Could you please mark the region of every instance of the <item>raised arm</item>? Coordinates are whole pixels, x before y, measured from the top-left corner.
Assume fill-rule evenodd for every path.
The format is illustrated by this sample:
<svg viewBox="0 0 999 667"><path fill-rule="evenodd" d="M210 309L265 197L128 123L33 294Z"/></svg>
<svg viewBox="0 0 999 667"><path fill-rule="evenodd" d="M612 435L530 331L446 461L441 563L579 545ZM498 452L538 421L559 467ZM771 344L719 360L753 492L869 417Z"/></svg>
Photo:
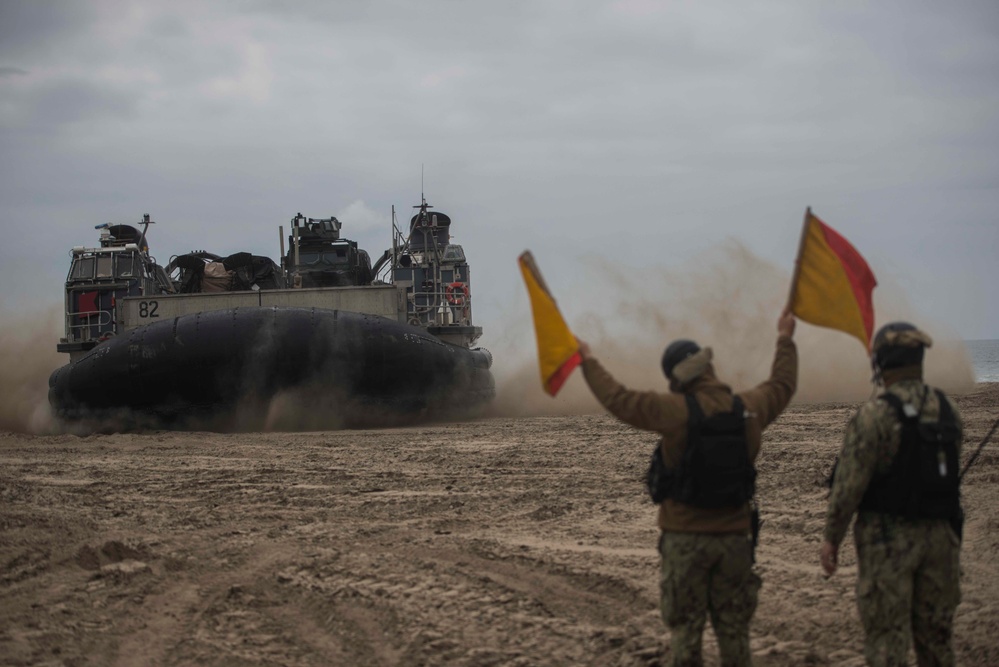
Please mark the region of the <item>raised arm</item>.
<svg viewBox="0 0 999 667"><path fill-rule="evenodd" d="M766 381L743 393L743 398L751 409L757 412L761 427L765 427L775 420L787 406L797 387L798 361L796 346L793 340L796 321L791 311L785 310L778 319L777 324L778 337L776 343L776 348L770 376Z"/></svg>

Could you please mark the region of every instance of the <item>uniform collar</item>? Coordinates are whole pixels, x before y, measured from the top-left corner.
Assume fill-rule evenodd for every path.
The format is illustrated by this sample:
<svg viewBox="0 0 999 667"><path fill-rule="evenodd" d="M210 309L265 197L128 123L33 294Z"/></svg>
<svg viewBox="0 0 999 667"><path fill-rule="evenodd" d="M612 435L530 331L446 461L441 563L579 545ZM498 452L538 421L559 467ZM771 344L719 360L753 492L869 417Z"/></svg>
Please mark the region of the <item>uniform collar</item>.
<svg viewBox="0 0 999 667"><path fill-rule="evenodd" d="M713 366L709 364L706 370L698 377L682 388L678 393L686 393L695 394L718 389L731 393L730 387L722 382L716 377Z"/></svg>

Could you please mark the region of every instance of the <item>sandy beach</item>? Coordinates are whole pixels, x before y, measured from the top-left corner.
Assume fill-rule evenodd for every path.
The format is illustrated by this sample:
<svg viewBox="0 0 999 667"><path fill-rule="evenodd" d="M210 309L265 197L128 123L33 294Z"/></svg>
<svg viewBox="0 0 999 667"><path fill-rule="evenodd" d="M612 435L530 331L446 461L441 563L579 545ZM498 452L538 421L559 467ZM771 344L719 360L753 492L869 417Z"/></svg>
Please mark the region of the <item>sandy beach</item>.
<svg viewBox="0 0 999 667"><path fill-rule="evenodd" d="M665 667L673 657L660 609L657 510L643 484L658 434L634 429L605 412L572 360L582 344L629 391L668 392L662 355L678 339L697 341L719 381L741 394L772 376L776 343L795 314L796 388L785 411L763 433L756 492L763 525L755 562L763 583L749 638L756 667L863 666L863 633L856 604L857 561L851 529L832 578L819 566L829 478L849 420L883 381L871 344L884 325L906 321L928 335L922 377L954 399L964 417L964 464L999 417L999 2L667 2L652 0L489 2L188 2L0 0L0 459L0 667ZM954 639L958 667L999 667L999 427L963 481L962 591ZM711 624L703 635L706 666L721 667Z"/></svg>
<svg viewBox="0 0 999 667"><path fill-rule="evenodd" d="M436 665L485 666L583 665L648 666L669 659L667 635L658 614L655 508L645 497L640 480L654 439L601 414L490 419L385 430L296 433L153 432L140 434L42 435L3 432L0 438L0 665ZM758 495L764 521L757 565L765 582L751 632L755 665L862 665L862 636L854 601L856 569L851 539L844 544L841 571L830 580L822 576L817 559L827 492L824 484L846 422L858 403L793 404L765 435ZM963 598L956 620L956 651L961 665L999 665L999 525L993 509L999 501L999 445L991 443L963 481L968 519L962 554ZM987 383L955 397L966 422L966 460L995 417L999 384ZM711 630L705 636L707 663L718 664Z"/></svg>

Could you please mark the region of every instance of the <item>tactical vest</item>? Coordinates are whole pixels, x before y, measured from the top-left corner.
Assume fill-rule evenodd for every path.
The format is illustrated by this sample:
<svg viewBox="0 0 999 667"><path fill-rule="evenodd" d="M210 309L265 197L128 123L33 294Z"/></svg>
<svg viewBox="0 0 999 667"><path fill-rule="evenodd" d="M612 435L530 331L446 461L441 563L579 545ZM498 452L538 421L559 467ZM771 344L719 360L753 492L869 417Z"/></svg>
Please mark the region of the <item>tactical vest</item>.
<svg viewBox="0 0 999 667"><path fill-rule="evenodd" d="M940 406L939 421L935 423L920 423L918 411L911 410L912 414L907 414L903 402L898 396L887 392L879 397L892 406L902 427L899 448L887 472L873 477L860 503L860 510L880 512L911 519L953 519L960 514L958 443L960 432L954 413L942 392L935 390Z"/></svg>
<svg viewBox="0 0 999 667"><path fill-rule="evenodd" d="M687 445L679 467L673 470L668 497L683 504L706 509L741 506L752 498L755 492L756 471L750 460L745 432L745 407L740 397L734 395L732 412L716 414L707 419L692 393L685 394L689 413Z"/></svg>

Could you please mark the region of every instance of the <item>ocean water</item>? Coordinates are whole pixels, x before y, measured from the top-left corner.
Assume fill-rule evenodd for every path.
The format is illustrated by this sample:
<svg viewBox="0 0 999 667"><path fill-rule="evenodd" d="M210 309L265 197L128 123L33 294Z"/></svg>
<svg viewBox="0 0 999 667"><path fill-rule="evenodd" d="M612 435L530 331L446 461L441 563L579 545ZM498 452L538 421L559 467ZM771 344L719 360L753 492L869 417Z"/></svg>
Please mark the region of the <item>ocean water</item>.
<svg viewBox="0 0 999 667"><path fill-rule="evenodd" d="M971 340L965 342L971 358L977 382L999 382L999 340Z"/></svg>

